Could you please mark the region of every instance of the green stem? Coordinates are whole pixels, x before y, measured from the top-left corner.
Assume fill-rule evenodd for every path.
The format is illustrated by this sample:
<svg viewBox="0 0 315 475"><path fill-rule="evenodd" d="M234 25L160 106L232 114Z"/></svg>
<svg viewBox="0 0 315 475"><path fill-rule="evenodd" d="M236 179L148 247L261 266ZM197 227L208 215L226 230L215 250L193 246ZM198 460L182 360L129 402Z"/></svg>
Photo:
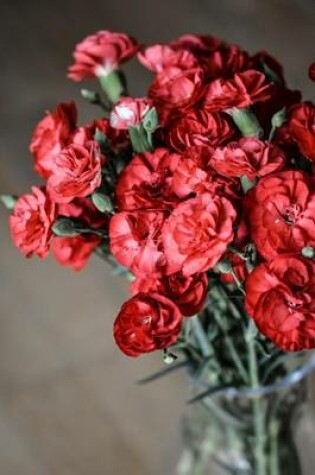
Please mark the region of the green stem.
<svg viewBox="0 0 315 475"><path fill-rule="evenodd" d="M247 108L239 109L235 108L230 111L230 113L235 124L238 128L244 137L254 137L261 138L263 135L263 130L259 123L257 118L251 109Z"/></svg>
<svg viewBox="0 0 315 475"><path fill-rule="evenodd" d="M211 346L206 334L205 333L202 325L197 314L196 316L190 317L190 319L191 325L194 330L194 334L198 343L202 353L205 358L210 358L214 353L213 349Z"/></svg>
<svg viewBox="0 0 315 475"><path fill-rule="evenodd" d="M269 463L270 475L279 475L279 462L278 439L278 422L275 417L270 423L269 429L270 445L270 452Z"/></svg>
<svg viewBox="0 0 315 475"><path fill-rule="evenodd" d="M253 406L254 440L255 448L254 446L255 468L255 475L267 475L266 467L265 446L265 436L264 405L261 397L257 396L252 402ZM246 339L248 350L248 358L251 386L254 390L259 387L259 382L257 358L255 346L255 340L251 330Z"/></svg>

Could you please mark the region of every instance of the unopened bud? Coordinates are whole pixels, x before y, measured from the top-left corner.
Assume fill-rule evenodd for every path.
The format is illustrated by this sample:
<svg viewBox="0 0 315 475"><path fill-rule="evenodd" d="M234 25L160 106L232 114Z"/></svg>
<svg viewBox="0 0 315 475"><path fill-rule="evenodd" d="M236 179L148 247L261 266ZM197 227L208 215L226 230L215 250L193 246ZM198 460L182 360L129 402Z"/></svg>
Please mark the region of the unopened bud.
<svg viewBox="0 0 315 475"><path fill-rule="evenodd" d="M85 89L81 89L81 94L84 99L93 104L97 103L99 100L99 94L96 92L91 90Z"/></svg>
<svg viewBox="0 0 315 475"><path fill-rule="evenodd" d="M112 212L114 208L111 199L106 195L100 192L97 192L97 191L92 194L91 198L93 203L98 210L103 213L108 213Z"/></svg>
<svg viewBox="0 0 315 475"><path fill-rule="evenodd" d="M271 124L273 128L278 128L282 126L286 119L286 108L283 108L277 112L273 115L271 120Z"/></svg>
<svg viewBox="0 0 315 475"><path fill-rule="evenodd" d="M55 235L65 237L74 237L80 234L77 229L75 223L70 219L66 217L58 217L52 226L52 230Z"/></svg>
<svg viewBox="0 0 315 475"><path fill-rule="evenodd" d="M0 195L0 199L4 205L8 210L13 210L17 201L17 197L13 195Z"/></svg>
<svg viewBox="0 0 315 475"><path fill-rule="evenodd" d="M314 248L310 246L305 246L307 247L303 247L302 252L302 256L309 259L313 259L315 256L315 250Z"/></svg>

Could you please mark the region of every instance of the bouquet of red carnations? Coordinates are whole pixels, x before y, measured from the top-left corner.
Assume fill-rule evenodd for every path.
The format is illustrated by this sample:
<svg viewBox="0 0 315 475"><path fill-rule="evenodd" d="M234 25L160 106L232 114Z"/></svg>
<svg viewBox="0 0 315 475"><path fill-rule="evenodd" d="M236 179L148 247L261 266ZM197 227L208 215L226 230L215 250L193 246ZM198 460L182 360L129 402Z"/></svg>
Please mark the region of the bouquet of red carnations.
<svg viewBox="0 0 315 475"><path fill-rule="evenodd" d="M126 34L100 31L77 44L68 76L71 80L98 79L102 92L81 89L82 97L99 107L102 116L85 125L77 125L77 109L73 102L59 104L54 112L48 112L35 128L30 147L36 172L45 180L45 184L18 198L6 195L1 198L11 211L10 228L14 243L25 256L47 257L50 249L59 263L80 271L94 252L131 280L131 299L124 303L114 323L114 339L125 355L134 357L157 350L163 350L166 367L149 380L186 365L195 391L191 402L199 401L204 412L186 431L186 447L178 468L180 474L204 473L207 457L210 453L233 474L300 474L300 467L293 443L292 417L303 393L302 381L314 367L314 359L303 360L304 351L315 347L315 105L301 101L301 93L287 88L281 65L265 51L254 55L211 36L185 35L169 43L145 47ZM154 75L146 96L135 99L128 95L126 79L120 65L135 56ZM314 67L310 67L310 76L314 78Z"/></svg>

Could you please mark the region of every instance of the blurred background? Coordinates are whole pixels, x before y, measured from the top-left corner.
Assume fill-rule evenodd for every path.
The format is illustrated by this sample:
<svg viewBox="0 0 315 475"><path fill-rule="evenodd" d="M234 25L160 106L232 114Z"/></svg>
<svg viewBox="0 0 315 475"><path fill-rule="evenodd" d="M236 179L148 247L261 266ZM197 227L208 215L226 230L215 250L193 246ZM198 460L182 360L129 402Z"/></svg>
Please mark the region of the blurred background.
<svg viewBox="0 0 315 475"><path fill-rule="evenodd" d="M172 475L180 450L180 421L188 394L184 374L176 374L145 387L135 384L138 379L159 369L163 365L161 355L157 354L134 360L125 358L113 344L112 322L126 295L127 286L120 278L112 276L106 264L94 258L84 272L78 274L58 266L54 261L25 260L11 244L7 227L7 212L0 207L1 240L0 300L0 474L7 475ZM72 99L77 100L83 122L99 113L80 99L79 87L65 78L74 45L88 34L103 29L128 32L144 43L164 42L187 32L215 34L252 51L266 49L283 63L291 86L303 90L306 98L314 98L315 87L307 78L307 67L315 58L315 5L314 0L95 0L0 0L0 134L0 193L23 193L37 180L32 170L32 160L28 150L31 131L46 109L54 108L57 102ZM150 75L134 62L127 66L131 94L143 95ZM306 425L303 447L312 450ZM311 465L304 470L309 475L315 473Z"/></svg>

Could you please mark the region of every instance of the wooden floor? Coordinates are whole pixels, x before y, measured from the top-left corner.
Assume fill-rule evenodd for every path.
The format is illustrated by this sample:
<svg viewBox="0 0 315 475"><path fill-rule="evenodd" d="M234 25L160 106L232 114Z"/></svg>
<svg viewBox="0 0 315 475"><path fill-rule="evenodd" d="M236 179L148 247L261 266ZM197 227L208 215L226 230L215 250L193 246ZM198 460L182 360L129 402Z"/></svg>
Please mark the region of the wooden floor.
<svg viewBox="0 0 315 475"><path fill-rule="evenodd" d="M114 345L112 337L112 322L126 294L127 287L120 279L111 276L108 267L95 259L84 273L76 274L61 268L52 261L24 260L12 246L8 235L5 210L1 209L0 272L0 475L173 475L180 447L179 428L187 394L184 376L180 374L145 388L135 385L136 380L159 368L162 363L159 354L132 361L121 355ZM185 32L212 32L252 50L267 48L284 63L292 86L302 88L308 98L315 97L315 86L308 81L306 71L308 64L315 59L315 0L168 0L115 0L53 0L1 0L0 21L0 135L0 189L2 193L26 191L35 180L30 156L27 150L31 130L46 108L52 108L58 100L77 98L82 111L82 121L87 120L95 111L80 100L77 86L64 78L73 45L87 34L101 28L128 31L144 42L167 40ZM308 453L305 474L314 475L314 436L308 426L304 425L303 449ZM133 94L142 94L149 76L138 66L133 64L127 67L132 74L131 89Z"/></svg>

